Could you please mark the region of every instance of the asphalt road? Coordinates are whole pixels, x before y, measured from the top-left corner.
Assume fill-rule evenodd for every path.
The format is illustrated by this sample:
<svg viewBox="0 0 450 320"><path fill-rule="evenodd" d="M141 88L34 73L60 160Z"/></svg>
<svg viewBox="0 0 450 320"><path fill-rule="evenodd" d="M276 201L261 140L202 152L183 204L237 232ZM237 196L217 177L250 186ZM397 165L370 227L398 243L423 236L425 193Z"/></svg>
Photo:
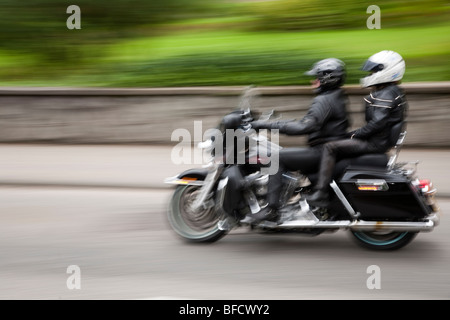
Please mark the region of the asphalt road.
<svg viewBox="0 0 450 320"><path fill-rule="evenodd" d="M94 159L102 154L108 159L103 170L99 162L92 162L82 171L84 161L76 162L67 150L41 148L41 153L34 152L34 161L24 155L27 151L17 146L6 146L1 150L18 151L15 155L3 153L0 165L11 170L1 173L0 178L6 178L12 169L18 173L0 187L0 299L196 299L200 300L219 299L286 300L309 299L450 299L450 221L446 217L450 209L450 200L443 198L438 199L442 214L441 224L432 232L420 234L411 244L401 250L392 252L374 252L358 247L347 232L340 231L315 237L295 235L270 235L249 232L246 228L238 229L216 243L205 245L186 244L171 231L165 219L165 212L171 190L154 188L138 184L146 174L125 175L124 171L134 172L146 167L145 160L131 157L141 164L130 169L123 153L109 149L101 153L97 147L84 155L77 151L79 159ZM374 265L379 267L379 289L368 289L367 282L370 276L368 268ZM107 183L119 181L121 176L127 176L131 188ZM162 165L153 178L172 172L172 167ZM445 163L437 163L425 173L433 175L437 164L445 167ZM122 155L123 162L109 157L115 152ZM28 183L24 177L28 171L35 179ZM133 149L132 156L139 156L138 149ZM89 174L95 183L88 185ZM442 180L449 174L444 170ZM64 158L69 165L64 168ZM41 179L47 174L49 180Z"/></svg>
<svg viewBox="0 0 450 320"><path fill-rule="evenodd" d="M204 245L185 244L169 228L164 217L169 191L110 190L75 188L55 188L1 187L0 263L0 299L264 299L450 299L450 221L444 217L440 225L433 232L421 234L407 247L395 252L372 252L357 246L345 231L313 237L295 235L271 235L249 232L246 228L238 229L214 244ZM369 289L366 282L371 275L366 269L373 264L380 268L380 289ZM69 266L79 266L79 290L75 285ZM445 200L440 203L443 212L450 212L450 201Z"/></svg>

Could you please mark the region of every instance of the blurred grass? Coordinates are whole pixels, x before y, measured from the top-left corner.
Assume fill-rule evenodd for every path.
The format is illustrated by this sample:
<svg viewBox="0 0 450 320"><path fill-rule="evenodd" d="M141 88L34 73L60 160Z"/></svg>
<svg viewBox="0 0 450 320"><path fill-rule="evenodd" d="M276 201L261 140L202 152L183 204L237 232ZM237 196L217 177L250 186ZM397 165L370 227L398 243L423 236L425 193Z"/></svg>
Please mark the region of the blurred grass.
<svg viewBox="0 0 450 320"><path fill-rule="evenodd" d="M0 49L0 86L80 86L115 87L155 87L229 85L291 85L308 84L310 79L302 74L317 60L329 57L341 58L347 65L348 74L347 83L357 83L365 74L358 69L368 57L376 52L387 49L399 52L406 60L405 82L430 81L450 81L450 22L444 15L433 21L437 8L431 8L418 17L404 14L400 23L389 13L397 9L387 7L382 18L382 28L378 30L368 30L364 24L368 16L365 12L366 4L348 2L349 9L359 5L357 12L359 28L350 19L336 20L340 28L352 23L354 28L337 29L333 29L333 22L329 22L323 30L317 27L310 31L304 21L292 18L303 13L304 19L323 23L326 16L317 16L318 9L307 11L305 5L311 5L312 0L304 2L301 7L296 1L282 0L285 7L271 14L276 2L259 3L256 7L258 16L241 3L231 6L240 14L199 17L193 16L152 26L141 26L133 32L126 31L118 38L107 38L107 29L83 34L95 21L88 25L82 23L82 30L59 30L57 35L72 35L64 45L56 41L54 46L44 50L16 50ZM413 1L401 10L417 11L413 4L419 2ZM326 1L315 1L320 4L326 8ZM64 58L58 59L60 53L64 54ZM289 12L290 6L296 9ZM296 27L290 30L295 21Z"/></svg>
<svg viewBox="0 0 450 320"><path fill-rule="evenodd" d="M308 83L309 79L302 75L316 60L332 56L339 58L346 62L349 73L348 83L356 83L364 74L358 70L367 58L374 53L386 49L395 50L403 55L408 66L404 81L433 81L450 80L450 65L448 59L450 52L450 44L449 40L450 24L423 28L406 28L371 30L353 30L298 32L271 32L209 31L193 33L181 33L149 39L139 39L110 46L108 50L110 55L101 60L105 70L114 69L117 76L113 85L137 84L146 86L173 85L225 85L234 84L283 85Z"/></svg>

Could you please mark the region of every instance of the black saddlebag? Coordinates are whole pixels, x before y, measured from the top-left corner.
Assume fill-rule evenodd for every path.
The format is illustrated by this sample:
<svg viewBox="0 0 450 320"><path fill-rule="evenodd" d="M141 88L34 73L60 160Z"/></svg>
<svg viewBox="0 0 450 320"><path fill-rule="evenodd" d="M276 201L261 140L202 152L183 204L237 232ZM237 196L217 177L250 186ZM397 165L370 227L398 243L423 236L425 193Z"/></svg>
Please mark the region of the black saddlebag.
<svg viewBox="0 0 450 320"><path fill-rule="evenodd" d="M360 167L352 166L347 168L341 178L337 182L339 187L356 212L360 212L360 219L367 220L415 221L431 213L430 207L425 204L425 200L407 176L390 172L385 168L378 167Z"/></svg>

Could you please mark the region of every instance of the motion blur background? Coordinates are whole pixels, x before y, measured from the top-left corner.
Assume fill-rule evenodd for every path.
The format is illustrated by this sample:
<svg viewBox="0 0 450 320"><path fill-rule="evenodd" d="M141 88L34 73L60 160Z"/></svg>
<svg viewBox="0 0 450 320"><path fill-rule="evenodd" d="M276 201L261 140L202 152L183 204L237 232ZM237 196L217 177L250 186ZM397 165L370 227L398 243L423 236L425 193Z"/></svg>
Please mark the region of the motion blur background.
<svg viewBox="0 0 450 320"><path fill-rule="evenodd" d="M202 120L204 130L217 125L222 116L237 106L238 96L245 86L253 85L259 88L277 88L260 92L263 98L253 102L252 107L260 111L275 109L290 119L298 118L307 111L314 93L309 87L311 78L303 74L318 60L333 57L343 60L347 68L346 86L350 89L350 111L353 128L364 124L362 98L367 92L358 87L359 79L367 75L359 69L370 55L385 49L398 51L406 60L406 73L403 80L410 103L409 132L405 145L427 147L449 147L450 115L448 111L450 87L450 2L442 0L422 1L390 1L278 0L256 1L234 0L133 0L89 1L37 0L30 3L11 0L0 0L0 142L119 143L145 143L172 144L171 133L179 127L192 129L194 121ZM82 29L69 29L66 22L74 23L70 4L80 7L79 24ZM379 29L370 29L372 11L367 9L373 5L379 6ZM286 139L282 137L282 144L304 144L305 138Z"/></svg>
<svg viewBox="0 0 450 320"><path fill-rule="evenodd" d="M98 1L36 0L32 2L9 0L2 0L0 14L0 85L60 86L158 87L211 85L289 85L308 84L309 79L301 74L319 59L333 56L346 61L349 73L347 83L356 83L363 74L358 70L369 55L384 49L396 50L408 61L404 82L449 80L450 70L450 3L444 0L410 0L406 1L388 0L366 1L331 0L208 0L118 0ZM66 28L67 7L73 3L81 8L81 30ZM369 30L365 24L370 15L366 11L371 4L381 8L381 29Z"/></svg>
<svg viewBox="0 0 450 320"><path fill-rule="evenodd" d="M403 83L409 103L408 133L400 161L420 160L419 176L435 182L443 212L450 210L449 162L450 132L450 2L442 0L376 0L372 1L324 0L36 0L30 1L0 0L0 299L134 299L159 298L216 299L416 299L448 299L450 290L450 223L444 219L434 233L421 235L409 246L396 253L376 253L359 250L341 232L313 238L252 234L240 229L212 246L194 246L183 244L168 227L164 214L172 191L163 180L197 164L175 165L171 160L171 133L177 128L187 128L192 134L194 121L202 121L203 131L215 125L222 116L233 109L244 86L255 85L261 93L254 106L257 110L275 109L288 118L299 118L307 111L313 96L308 77L302 74L318 60L334 56L346 62L348 74L346 85L351 101L349 111L355 128L364 122L362 98L368 92L358 87L359 79L366 75L359 69L370 55L385 49L396 50L406 59L406 72ZM366 268L375 264L382 269L382 290L368 290ZM367 29L367 9L372 4L381 8L381 29ZM81 268L81 290L70 290L66 284L70 264ZM67 29L66 21L73 14L65 12L71 4L81 8L81 29ZM306 141L296 137L292 141L297 147ZM290 141L279 138L284 147Z"/></svg>

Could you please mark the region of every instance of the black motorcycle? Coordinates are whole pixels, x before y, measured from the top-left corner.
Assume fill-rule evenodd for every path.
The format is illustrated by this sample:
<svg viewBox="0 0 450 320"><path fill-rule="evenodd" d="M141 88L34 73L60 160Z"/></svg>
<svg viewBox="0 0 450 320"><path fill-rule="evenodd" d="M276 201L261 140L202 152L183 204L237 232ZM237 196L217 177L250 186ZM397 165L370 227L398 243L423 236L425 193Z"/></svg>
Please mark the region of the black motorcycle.
<svg viewBox="0 0 450 320"><path fill-rule="evenodd" d="M311 207L303 197L311 191L317 176L317 172L288 171L283 173L284 185L280 200L282 204L277 221L264 221L249 227L253 230L283 233L300 233L314 235L341 229L349 230L358 244L370 249L383 250L399 249L412 241L418 233L432 231L439 223L439 211L435 198L436 191L431 181L419 179L416 175L417 162L408 162L398 163L397 159L406 134L401 123L394 128L391 138L396 141L395 146L388 154L369 154L354 158L341 160L336 165L335 175L330 187L332 191L329 205L325 208ZM225 143L225 138L218 142L217 135L199 145L206 152L211 153L211 161L202 168L188 170L174 177L169 178L164 182L177 185L169 204L168 219L173 230L184 239L193 242L213 242L219 240L233 229L246 226L239 221L249 213L256 213L266 205L267 185L269 179L268 166L270 156L282 148L269 139L267 133L257 132L251 128L251 122L255 117L249 106L251 94L245 92L237 111L225 116L228 121L222 121L217 131L225 137L228 130L240 131L233 136L232 142ZM230 166L238 166L244 177L244 187L241 202L232 213L223 209L230 206L226 202L226 194L229 180L225 173ZM272 112L259 118L269 121L273 116Z"/></svg>

